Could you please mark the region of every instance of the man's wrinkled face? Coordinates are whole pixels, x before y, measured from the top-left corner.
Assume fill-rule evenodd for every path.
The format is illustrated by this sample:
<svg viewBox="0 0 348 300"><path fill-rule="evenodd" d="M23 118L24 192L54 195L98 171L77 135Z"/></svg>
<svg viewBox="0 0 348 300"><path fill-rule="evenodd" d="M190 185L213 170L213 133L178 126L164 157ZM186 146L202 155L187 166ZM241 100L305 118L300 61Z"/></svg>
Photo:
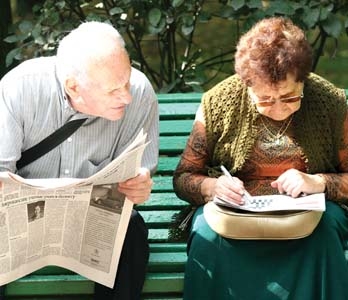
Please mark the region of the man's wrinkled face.
<svg viewBox="0 0 348 300"><path fill-rule="evenodd" d="M117 120L122 118L124 114L126 106L131 102L130 85L131 66L128 56L124 50L116 55L110 56L106 61L90 65L88 73L88 83L80 84L78 86L78 96L75 101L79 103L77 107L79 111L90 115L102 117L109 120Z"/></svg>

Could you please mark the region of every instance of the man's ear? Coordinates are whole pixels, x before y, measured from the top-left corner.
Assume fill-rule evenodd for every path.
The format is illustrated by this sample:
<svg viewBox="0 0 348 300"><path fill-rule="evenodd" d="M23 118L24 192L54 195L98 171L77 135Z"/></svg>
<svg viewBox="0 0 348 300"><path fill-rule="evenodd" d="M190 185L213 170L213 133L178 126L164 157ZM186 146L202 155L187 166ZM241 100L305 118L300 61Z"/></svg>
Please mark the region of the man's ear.
<svg viewBox="0 0 348 300"><path fill-rule="evenodd" d="M65 82L65 90L66 92L72 100L77 98L79 95L79 86L75 79L73 78L67 78Z"/></svg>

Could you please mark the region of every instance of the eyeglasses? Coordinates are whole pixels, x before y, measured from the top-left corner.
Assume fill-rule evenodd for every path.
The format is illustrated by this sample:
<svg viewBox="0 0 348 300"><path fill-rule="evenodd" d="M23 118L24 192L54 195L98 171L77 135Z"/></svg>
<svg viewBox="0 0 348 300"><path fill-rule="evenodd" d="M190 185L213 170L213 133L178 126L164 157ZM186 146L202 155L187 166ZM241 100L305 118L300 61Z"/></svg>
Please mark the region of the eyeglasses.
<svg viewBox="0 0 348 300"><path fill-rule="evenodd" d="M249 89L249 95L253 103L258 106L263 107L269 107L275 104L277 100L284 104L288 104L295 103L301 100L304 96L303 91L300 95L288 97L276 99L269 98L269 99L262 100L251 91Z"/></svg>

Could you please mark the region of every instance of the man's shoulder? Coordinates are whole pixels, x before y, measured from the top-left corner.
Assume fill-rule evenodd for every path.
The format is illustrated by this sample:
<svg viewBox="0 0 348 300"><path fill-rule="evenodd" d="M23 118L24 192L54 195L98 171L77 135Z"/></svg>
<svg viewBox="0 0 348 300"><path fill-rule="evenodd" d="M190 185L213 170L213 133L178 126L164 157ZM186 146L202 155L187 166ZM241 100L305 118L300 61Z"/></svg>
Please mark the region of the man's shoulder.
<svg viewBox="0 0 348 300"><path fill-rule="evenodd" d="M4 78L10 77L8 78L14 77L18 78L32 76L42 76L46 77L50 74L54 74L55 66L55 61L56 61L54 56L49 56L51 57L42 57L29 59L21 63L6 74Z"/></svg>
<svg viewBox="0 0 348 300"><path fill-rule="evenodd" d="M144 84L144 83L149 81L146 75L141 71L133 67L131 69L131 77L130 79L131 85L139 85Z"/></svg>
<svg viewBox="0 0 348 300"><path fill-rule="evenodd" d="M136 68L132 67L131 77L130 80L131 92L133 97L133 101L137 101L137 98L141 99L141 101L146 101L145 99L152 101L156 98L155 92L153 87L147 76L142 72Z"/></svg>

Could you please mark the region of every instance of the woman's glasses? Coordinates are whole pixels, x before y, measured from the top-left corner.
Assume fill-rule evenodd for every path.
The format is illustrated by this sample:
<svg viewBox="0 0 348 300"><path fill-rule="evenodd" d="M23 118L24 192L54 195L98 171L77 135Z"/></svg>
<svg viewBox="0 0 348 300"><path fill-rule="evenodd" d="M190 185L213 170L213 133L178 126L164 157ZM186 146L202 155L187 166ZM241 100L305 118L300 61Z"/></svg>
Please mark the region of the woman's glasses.
<svg viewBox="0 0 348 300"><path fill-rule="evenodd" d="M276 99L271 98L262 100L251 91L249 89L249 94L252 101L255 105L262 107L268 107L273 105L278 101L282 102L280 103L289 104L299 102L304 96L302 91L301 95L300 95L288 97Z"/></svg>

